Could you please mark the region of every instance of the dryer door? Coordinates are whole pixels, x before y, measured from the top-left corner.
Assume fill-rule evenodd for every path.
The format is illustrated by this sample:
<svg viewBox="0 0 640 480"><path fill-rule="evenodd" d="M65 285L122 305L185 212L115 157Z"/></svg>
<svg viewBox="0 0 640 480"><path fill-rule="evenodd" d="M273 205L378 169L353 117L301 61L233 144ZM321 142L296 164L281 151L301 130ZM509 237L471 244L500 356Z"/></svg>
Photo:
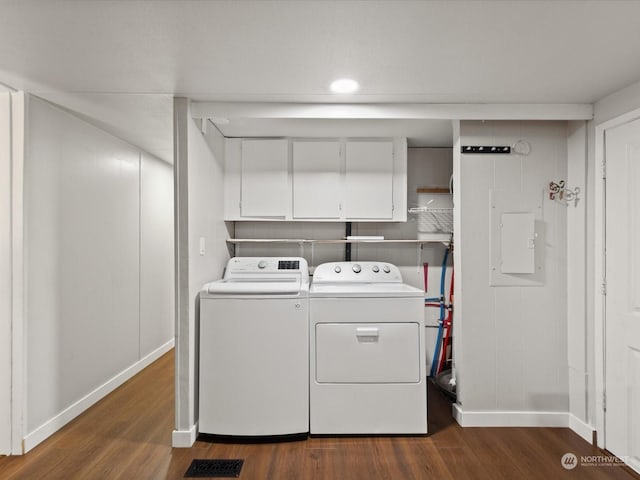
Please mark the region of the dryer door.
<svg viewBox="0 0 640 480"><path fill-rule="evenodd" d="M323 323L316 325L316 382L322 383L420 383L420 332L418 323Z"/></svg>

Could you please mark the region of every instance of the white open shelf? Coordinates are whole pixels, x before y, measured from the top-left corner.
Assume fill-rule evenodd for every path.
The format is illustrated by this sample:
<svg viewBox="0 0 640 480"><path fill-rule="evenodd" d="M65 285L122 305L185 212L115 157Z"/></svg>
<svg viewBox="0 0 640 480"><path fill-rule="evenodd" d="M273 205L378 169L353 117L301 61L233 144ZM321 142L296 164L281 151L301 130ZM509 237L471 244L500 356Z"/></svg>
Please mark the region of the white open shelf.
<svg viewBox="0 0 640 480"><path fill-rule="evenodd" d="M447 233L436 233L432 234L421 234L422 239L386 239L382 240L360 239L270 239L261 239L231 238L226 241L231 244L245 244L288 243L301 245L306 244L314 245L321 244L351 244L364 243L407 244L442 243L447 243L451 240L451 235Z"/></svg>
<svg viewBox="0 0 640 480"><path fill-rule="evenodd" d="M299 256L304 256L305 252L310 255L310 271L313 272L315 263L314 259L315 251L317 245L361 244L380 244L413 245L416 250L417 263L420 264L421 260L421 252L424 244L433 243L440 243L448 245L451 240L451 234L445 233L426 234L420 233L420 239L387 239L383 240L375 239L311 239L257 238L230 238L226 240L230 248L231 255L236 256L240 256L239 249L243 246L277 244L287 244L297 246ZM309 250L304 249L309 245Z"/></svg>

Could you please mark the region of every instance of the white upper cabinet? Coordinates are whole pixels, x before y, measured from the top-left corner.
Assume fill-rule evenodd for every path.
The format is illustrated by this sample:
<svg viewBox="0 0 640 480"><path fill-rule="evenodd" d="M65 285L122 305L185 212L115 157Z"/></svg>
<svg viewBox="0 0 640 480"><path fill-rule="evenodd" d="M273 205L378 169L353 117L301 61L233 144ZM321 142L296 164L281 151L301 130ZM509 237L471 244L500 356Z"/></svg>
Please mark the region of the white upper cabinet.
<svg viewBox="0 0 640 480"><path fill-rule="evenodd" d="M293 161L292 165L293 185L293 217L297 219L313 219L322 218L339 220L342 215L341 207L342 187L342 165L340 141L297 141L293 140Z"/></svg>
<svg viewBox="0 0 640 480"><path fill-rule="evenodd" d="M241 147L241 188L240 213L242 217L274 217L283 218L287 217L289 198L287 194L289 186L287 171L288 163L288 140L243 140Z"/></svg>
<svg viewBox="0 0 640 480"><path fill-rule="evenodd" d="M370 219L392 219L394 206L393 197L393 143L389 141L347 141L346 145L345 186L345 205L347 218Z"/></svg>
<svg viewBox="0 0 640 480"><path fill-rule="evenodd" d="M407 221L407 146L405 138L389 139L283 139L271 140L227 139L225 161L225 220L366 221Z"/></svg>

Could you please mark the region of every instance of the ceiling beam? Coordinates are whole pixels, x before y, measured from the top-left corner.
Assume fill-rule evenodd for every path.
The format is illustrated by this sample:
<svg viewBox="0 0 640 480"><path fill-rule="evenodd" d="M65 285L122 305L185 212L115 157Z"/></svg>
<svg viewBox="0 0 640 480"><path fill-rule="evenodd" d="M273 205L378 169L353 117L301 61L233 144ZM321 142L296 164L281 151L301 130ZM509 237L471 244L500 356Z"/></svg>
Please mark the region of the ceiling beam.
<svg viewBox="0 0 640 480"><path fill-rule="evenodd" d="M190 105L193 118L222 119L244 118L265 119L404 119L427 120L591 120L593 116L593 105L589 104L406 104L396 103L362 104L277 103L257 102L195 102Z"/></svg>

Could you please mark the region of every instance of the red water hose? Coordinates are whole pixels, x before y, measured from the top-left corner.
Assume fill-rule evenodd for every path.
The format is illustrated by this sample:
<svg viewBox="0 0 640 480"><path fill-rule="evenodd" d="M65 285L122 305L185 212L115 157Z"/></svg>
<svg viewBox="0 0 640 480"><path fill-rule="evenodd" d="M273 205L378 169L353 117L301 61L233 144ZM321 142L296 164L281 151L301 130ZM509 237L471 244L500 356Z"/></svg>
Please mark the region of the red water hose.
<svg viewBox="0 0 640 480"><path fill-rule="evenodd" d="M444 367L446 363L447 349L449 345L451 337L452 330L453 316L453 298L454 278L454 274L452 270L450 285L449 298L449 303L447 316L445 322L445 333L437 372L440 373Z"/></svg>
<svg viewBox="0 0 640 480"><path fill-rule="evenodd" d="M426 262L424 263L423 264L423 271L424 285L424 289L425 295L428 290L428 263Z"/></svg>

